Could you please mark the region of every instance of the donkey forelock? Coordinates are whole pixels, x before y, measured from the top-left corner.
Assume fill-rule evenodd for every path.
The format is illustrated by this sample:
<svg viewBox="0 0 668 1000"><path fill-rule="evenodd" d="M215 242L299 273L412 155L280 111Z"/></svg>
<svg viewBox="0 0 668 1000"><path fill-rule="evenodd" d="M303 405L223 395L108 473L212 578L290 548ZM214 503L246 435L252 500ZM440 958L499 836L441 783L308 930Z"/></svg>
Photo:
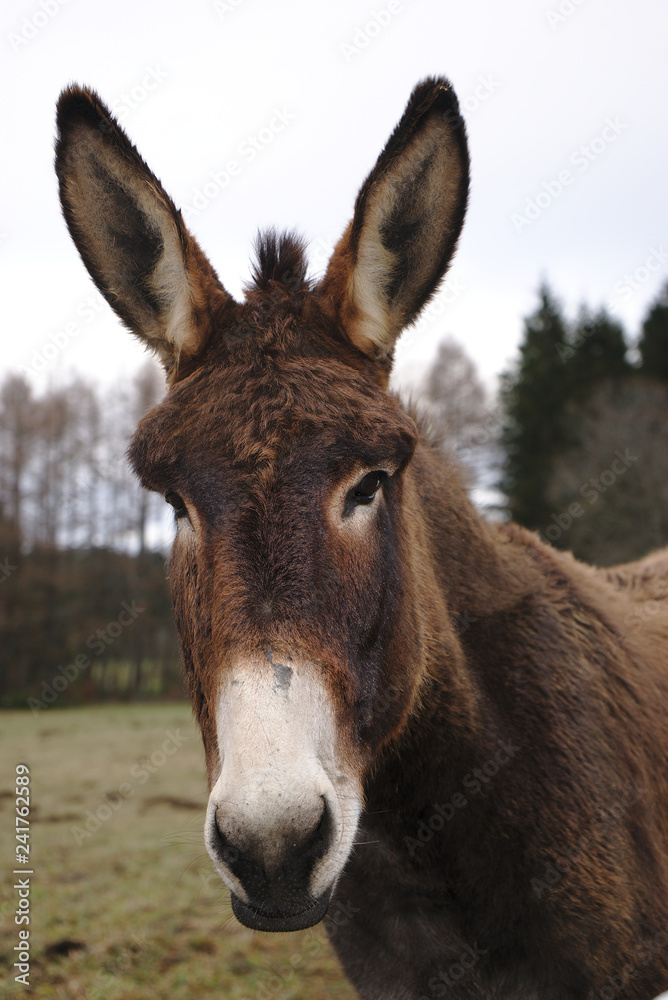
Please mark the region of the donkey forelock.
<svg viewBox="0 0 668 1000"><path fill-rule="evenodd" d="M277 286L296 292L312 290L314 282L307 279L307 247L305 241L295 232L278 233L275 229L270 229L258 235L255 245L256 258L252 267L252 281L246 287L247 293L256 289L265 291Z"/></svg>

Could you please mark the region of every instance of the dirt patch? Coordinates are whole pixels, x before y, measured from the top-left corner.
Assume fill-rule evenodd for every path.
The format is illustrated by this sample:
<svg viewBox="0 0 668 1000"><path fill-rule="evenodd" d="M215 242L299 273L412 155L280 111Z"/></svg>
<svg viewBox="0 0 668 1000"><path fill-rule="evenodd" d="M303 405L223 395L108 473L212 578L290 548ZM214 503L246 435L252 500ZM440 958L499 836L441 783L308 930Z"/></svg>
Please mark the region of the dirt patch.
<svg viewBox="0 0 668 1000"><path fill-rule="evenodd" d="M66 938L47 946L45 950L46 957L67 956L76 951L85 950L88 946L83 942L78 940L67 938Z"/></svg>
<svg viewBox="0 0 668 1000"><path fill-rule="evenodd" d="M189 799L181 798L174 796L152 796L143 800L142 805L142 812L153 806L164 805L168 805L176 809L195 810L201 809L201 804L195 801Z"/></svg>

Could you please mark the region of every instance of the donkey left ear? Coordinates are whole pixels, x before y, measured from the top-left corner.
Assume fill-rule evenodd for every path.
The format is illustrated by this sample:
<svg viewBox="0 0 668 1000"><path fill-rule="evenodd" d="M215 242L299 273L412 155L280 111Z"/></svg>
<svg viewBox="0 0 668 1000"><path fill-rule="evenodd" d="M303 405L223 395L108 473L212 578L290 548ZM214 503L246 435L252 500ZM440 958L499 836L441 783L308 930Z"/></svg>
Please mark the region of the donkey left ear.
<svg viewBox="0 0 668 1000"><path fill-rule="evenodd" d="M350 341L369 357L381 357L390 353L402 329L414 320L435 290L450 264L464 220L469 186L469 162L465 129L454 90L445 78L430 78L415 87L402 118L358 195L352 220L334 252L319 288L323 303L332 313Z"/></svg>
<svg viewBox="0 0 668 1000"><path fill-rule="evenodd" d="M185 225L180 212L95 92L74 85L62 93L58 103L56 161L63 211L71 234L84 263L100 291L127 326L160 356L168 373L174 378L180 361L192 363L201 352L222 309L235 309L236 303L223 288L214 270Z"/></svg>

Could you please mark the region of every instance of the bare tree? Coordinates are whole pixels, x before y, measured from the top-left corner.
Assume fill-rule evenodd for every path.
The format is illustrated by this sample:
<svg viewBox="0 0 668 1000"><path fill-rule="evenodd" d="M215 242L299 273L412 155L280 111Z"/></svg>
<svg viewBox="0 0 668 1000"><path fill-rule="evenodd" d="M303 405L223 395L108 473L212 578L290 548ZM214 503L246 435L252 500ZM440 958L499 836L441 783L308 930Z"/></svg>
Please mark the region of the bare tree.
<svg viewBox="0 0 668 1000"><path fill-rule="evenodd" d="M139 488L129 469L125 453L137 421L164 393L164 380L157 366L151 361L131 382L102 392L80 378L50 388L38 397L24 377L10 374L0 386L0 516L5 534L10 533L26 551L37 545L62 548L102 546L122 550L145 549L148 527L154 524L164 525L162 502Z"/></svg>
<svg viewBox="0 0 668 1000"><path fill-rule="evenodd" d="M165 391L165 380L162 372L154 361L148 361L139 372L135 378L133 384L134 399L132 408L134 426L154 406L160 401ZM155 498L145 490L140 487L136 486L138 492L136 528L140 553L144 552L146 545L146 529L150 511L155 502Z"/></svg>
<svg viewBox="0 0 668 1000"><path fill-rule="evenodd" d="M424 380L423 399L437 436L442 441L444 446L454 449L469 442L484 423L489 414L489 404L484 387L477 373L474 363L459 344L451 338L440 342L435 359Z"/></svg>
<svg viewBox="0 0 668 1000"><path fill-rule="evenodd" d="M30 385L24 376L10 375L0 387L0 503L4 519L20 544L24 528L24 500L32 448L36 430L33 395Z"/></svg>
<svg viewBox="0 0 668 1000"><path fill-rule="evenodd" d="M499 435L502 422L479 376L475 365L462 346L452 339L446 339L439 345L435 359L422 384L419 409L427 421L431 437L446 451L454 453L459 460L475 503L489 515L496 516L504 501L496 486L501 474L502 454L499 444Z"/></svg>

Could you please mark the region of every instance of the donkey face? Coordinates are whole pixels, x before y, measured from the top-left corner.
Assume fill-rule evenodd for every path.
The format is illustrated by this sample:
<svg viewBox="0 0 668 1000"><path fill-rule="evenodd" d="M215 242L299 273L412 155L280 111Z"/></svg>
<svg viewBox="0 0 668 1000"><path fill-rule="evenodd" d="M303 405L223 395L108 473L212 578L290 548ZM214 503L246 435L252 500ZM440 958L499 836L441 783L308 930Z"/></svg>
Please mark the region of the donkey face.
<svg viewBox="0 0 668 1000"><path fill-rule="evenodd" d="M463 221L468 187L467 144L455 97L446 80L428 80L414 90L408 108L357 199L354 216L318 286L307 280L302 245L293 237L261 239L254 279L242 304L229 297L165 192L95 94L74 87L59 102L57 160L62 203L71 234L95 283L130 329L158 352L169 375L168 397L139 424L129 455L145 487L162 492L175 509L177 529L170 575L186 673L203 736L211 790L205 829L206 847L232 893L234 913L249 927L278 931L307 927L321 919L353 844L367 772L380 748L400 731L417 696L427 657L422 641L419 501L413 457L418 436L413 423L386 390L392 349L400 330L414 319L447 268Z"/></svg>

